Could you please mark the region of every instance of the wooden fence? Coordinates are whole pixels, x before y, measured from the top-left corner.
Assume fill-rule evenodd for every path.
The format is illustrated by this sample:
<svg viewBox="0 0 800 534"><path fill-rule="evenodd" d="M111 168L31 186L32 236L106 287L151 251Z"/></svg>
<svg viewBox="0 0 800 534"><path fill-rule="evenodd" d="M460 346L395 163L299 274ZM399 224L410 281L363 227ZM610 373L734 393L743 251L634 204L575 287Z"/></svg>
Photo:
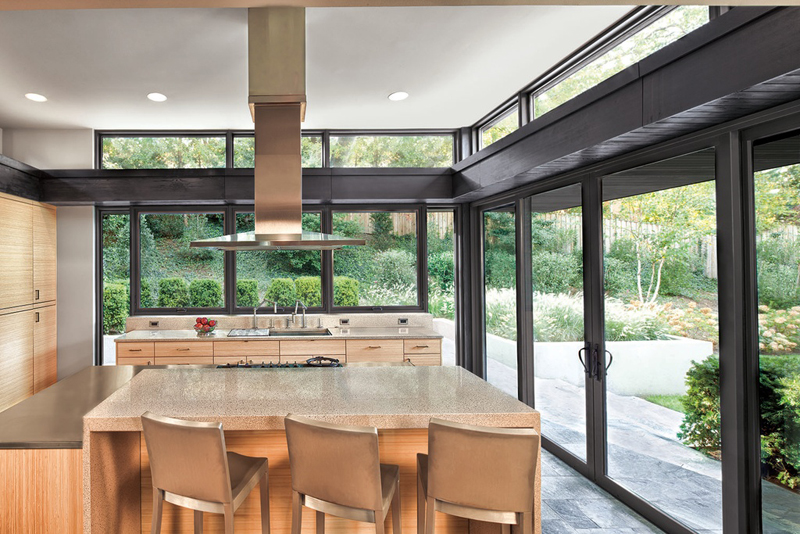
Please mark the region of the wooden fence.
<svg viewBox="0 0 800 534"><path fill-rule="evenodd" d="M454 229L452 212L428 212L427 225L428 223L428 233L432 235L437 235L442 239L453 234ZM417 229L416 216L416 212L396 212L398 213L390 213L393 227L393 232L397 235L403 235L416 234ZM373 227L371 217L369 212L356 212L339 215L344 220L356 222L369 233L373 233Z"/></svg>

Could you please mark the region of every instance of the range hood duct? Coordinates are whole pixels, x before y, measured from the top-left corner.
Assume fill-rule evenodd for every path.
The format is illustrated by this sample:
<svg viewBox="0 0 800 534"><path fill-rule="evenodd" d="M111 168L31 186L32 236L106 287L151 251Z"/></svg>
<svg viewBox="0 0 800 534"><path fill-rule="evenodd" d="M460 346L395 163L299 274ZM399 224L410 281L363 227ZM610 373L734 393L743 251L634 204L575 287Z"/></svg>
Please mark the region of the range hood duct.
<svg viewBox="0 0 800 534"><path fill-rule="evenodd" d="M349 238L302 230L302 192L301 125L305 112L305 8L270 7L266 8L249 8L248 15L249 104L255 125L255 231L193 241L190 246L236 251L269 250L331 250L352 245L365 245L365 240Z"/></svg>

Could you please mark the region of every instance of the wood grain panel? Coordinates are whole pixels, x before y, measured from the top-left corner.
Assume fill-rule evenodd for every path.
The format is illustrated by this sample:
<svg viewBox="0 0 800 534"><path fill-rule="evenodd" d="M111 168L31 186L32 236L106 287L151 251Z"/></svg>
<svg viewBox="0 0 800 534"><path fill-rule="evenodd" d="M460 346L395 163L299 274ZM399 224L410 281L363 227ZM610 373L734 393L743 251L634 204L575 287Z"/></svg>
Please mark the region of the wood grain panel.
<svg viewBox="0 0 800 534"><path fill-rule="evenodd" d="M171 342L161 342L155 343L155 354L156 358L163 357L212 357L213 360L214 350L214 343L205 341L201 342L196 341L182 342Z"/></svg>
<svg viewBox="0 0 800 534"><path fill-rule="evenodd" d="M0 533L77 534L83 532L82 489L82 449L21 449L17 450L0 450L0 500Z"/></svg>
<svg viewBox="0 0 800 534"><path fill-rule="evenodd" d="M32 228L33 206L27 201L11 200L15 197L5 195L0 197L0 256L0 309L32 304L33 292L33 246L32 242L33 232Z"/></svg>
<svg viewBox="0 0 800 534"><path fill-rule="evenodd" d="M210 365L214 363L214 356L157 356L155 360L155 365Z"/></svg>
<svg viewBox="0 0 800 534"><path fill-rule="evenodd" d="M34 382L33 372L34 334L33 324L34 312L29 310L0 316L0 412L32 395Z"/></svg>
<svg viewBox="0 0 800 534"><path fill-rule="evenodd" d="M401 362L403 358L403 340L397 339L378 339L374 340L347 340L347 362Z"/></svg>
<svg viewBox="0 0 800 534"><path fill-rule="evenodd" d="M228 450L251 456L269 457L269 466L271 529L272 534L289 534L291 527L291 478L284 430L274 431L226 432L225 437ZM427 452L427 429L411 429L379 431L381 462L400 465L402 528L407 534L416 532L416 453ZM259 489L257 486L235 514L235 529L238 534L260 533L260 520ZM152 512L152 491L150 469L145 444L142 438L141 457L141 488L142 534L150 533ZM162 533L193 533L193 512L165 503ZM372 524L349 521L328 515L326 519L326 532L330 534L373 534L375 530ZM467 534L467 521L437 513L436 524L436 534ZM205 513L204 518L204 533L224 533L221 516ZM312 534L316 532L314 511L306 508L303 515L303 534ZM386 521L387 534L391 533L391 512Z"/></svg>
<svg viewBox="0 0 800 534"><path fill-rule="evenodd" d="M255 360L257 357L276 356L280 355L280 342L276 340L239 340L237 341L226 341L214 342L214 356L247 358Z"/></svg>
<svg viewBox="0 0 800 534"><path fill-rule="evenodd" d="M117 358L134 357L146 357L151 358L155 356L154 342L123 342L116 344L116 350Z"/></svg>
<svg viewBox="0 0 800 534"><path fill-rule="evenodd" d="M441 354L405 354L405 360L410 362L416 366L436 366L441 365Z"/></svg>
<svg viewBox="0 0 800 534"><path fill-rule="evenodd" d="M37 308L33 312L35 317L34 328L34 345L33 366L34 394L57 382L57 305L53 305Z"/></svg>
<svg viewBox="0 0 800 534"><path fill-rule="evenodd" d="M317 339L319 340L302 340L280 341L280 356L305 355L343 355L346 353L345 340L340 340Z"/></svg>
<svg viewBox="0 0 800 534"><path fill-rule="evenodd" d="M84 486L90 493L89 498L91 505L88 516L87 532L110 534L138 534L140 530L141 512L138 500L141 492L141 468L140 447L144 445L140 432L92 432L84 443L84 449L90 456L84 459L84 469L88 469L88 487Z"/></svg>
<svg viewBox="0 0 800 534"><path fill-rule="evenodd" d="M405 339L403 342L403 351L407 354L436 354L441 353L441 339Z"/></svg>
<svg viewBox="0 0 800 534"><path fill-rule="evenodd" d="M44 204L40 204L32 207L33 227L33 302L37 303L55 301L57 297L57 224L56 207Z"/></svg>
<svg viewBox="0 0 800 534"><path fill-rule="evenodd" d="M116 365L155 365L155 358L151 356L149 357L124 357L116 359Z"/></svg>

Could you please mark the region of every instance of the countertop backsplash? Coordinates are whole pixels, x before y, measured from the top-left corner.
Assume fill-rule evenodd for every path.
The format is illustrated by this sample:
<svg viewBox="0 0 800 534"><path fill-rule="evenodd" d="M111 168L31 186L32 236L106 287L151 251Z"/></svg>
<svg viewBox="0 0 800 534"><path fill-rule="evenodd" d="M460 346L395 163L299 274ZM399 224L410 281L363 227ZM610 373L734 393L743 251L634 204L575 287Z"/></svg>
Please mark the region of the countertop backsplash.
<svg viewBox="0 0 800 534"><path fill-rule="evenodd" d="M308 327L315 327L320 326L324 328L345 327L398 327L403 326L433 328L433 318L431 314L425 313L373 313L341 314L314 314L308 313L306 317ZM197 314L182 316L136 316L128 317L126 321L126 331L139 330L173 330L192 329L198 316L206 317L217 320L219 329L246 328L253 327L253 314L227 315L213 315ZM274 327L285 328L291 319L291 314L266 314L257 316L257 327L262 328ZM301 323L301 315L299 312L294 325L299 327ZM408 324L401 324L400 319L408 319ZM349 320L349 324L343 325L341 320Z"/></svg>

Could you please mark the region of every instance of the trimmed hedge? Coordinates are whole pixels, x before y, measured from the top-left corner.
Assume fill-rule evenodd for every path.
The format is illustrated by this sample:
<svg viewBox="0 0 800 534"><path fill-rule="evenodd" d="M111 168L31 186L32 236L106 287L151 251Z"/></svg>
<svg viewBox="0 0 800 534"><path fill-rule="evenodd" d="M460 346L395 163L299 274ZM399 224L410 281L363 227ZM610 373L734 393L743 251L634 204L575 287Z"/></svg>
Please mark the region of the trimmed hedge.
<svg viewBox="0 0 800 534"><path fill-rule="evenodd" d="M236 305L242 307L253 307L257 306L259 302L258 291L258 284L257 280L247 279L240 280L237 280L237 298Z"/></svg>
<svg viewBox="0 0 800 534"><path fill-rule="evenodd" d="M296 297L309 307L316 306L321 306L321 279L318 277L300 277L294 280L296 291Z"/></svg>
<svg viewBox="0 0 800 534"><path fill-rule="evenodd" d="M222 287L220 283L214 280L206 279L195 279L189 284L190 306L195 307L204 308L223 307L222 291Z"/></svg>
<svg viewBox="0 0 800 534"><path fill-rule="evenodd" d="M182 308L189 306L189 291L186 282L181 278L165 278L159 280L159 287L158 306L165 308Z"/></svg>
<svg viewBox="0 0 800 534"><path fill-rule="evenodd" d="M334 306L358 306L359 302L359 282L352 278L342 276L334 277Z"/></svg>
<svg viewBox="0 0 800 534"><path fill-rule="evenodd" d="M297 299L297 293L294 281L290 278L273 278L266 292L266 298L271 300L277 302L279 306L293 306Z"/></svg>
<svg viewBox="0 0 800 534"><path fill-rule="evenodd" d="M121 333L125 332L125 321L129 314L129 300L128 289L123 283L105 283L103 290L103 334Z"/></svg>
<svg viewBox="0 0 800 534"><path fill-rule="evenodd" d="M140 289L140 306L143 308L150 308L155 306L155 301L152 292L152 288L149 279L142 279Z"/></svg>

